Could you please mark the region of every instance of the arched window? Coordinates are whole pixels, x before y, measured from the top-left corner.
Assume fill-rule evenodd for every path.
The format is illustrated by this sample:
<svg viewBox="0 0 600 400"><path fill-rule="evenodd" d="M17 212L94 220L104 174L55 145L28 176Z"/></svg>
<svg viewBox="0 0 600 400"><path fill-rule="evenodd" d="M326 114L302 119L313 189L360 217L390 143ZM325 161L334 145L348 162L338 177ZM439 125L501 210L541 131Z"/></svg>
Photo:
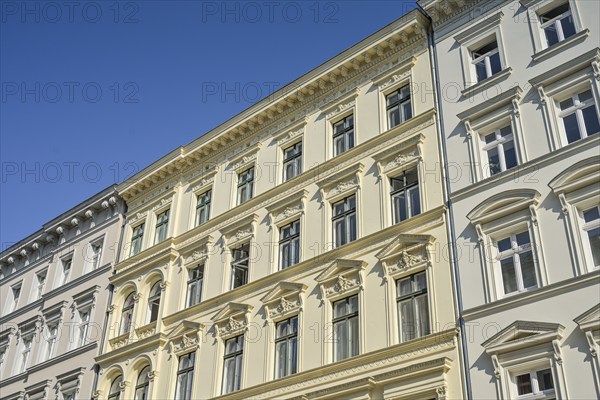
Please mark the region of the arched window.
<svg viewBox="0 0 600 400"><path fill-rule="evenodd" d="M149 297L148 302L148 323L156 321L158 317L161 296L161 292L160 281L158 281L151 288Z"/></svg>
<svg viewBox="0 0 600 400"><path fill-rule="evenodd" d="M118 375L113 381L110 387L109 393L108 396L108 400L119 400L120 398L121 382L122 384L123 379L122 375Z"/></svg>
<svg viewBox="0 0 600 400"><path fill-rule="evenodd" d="M120 334L124 334L130 331L132 323L135 301L134 297L134 293L132 292L125 299L122 311L121 330Z"/></svg>
<svg viewBox="0 0 600 400"><path fill-rule="evenodd" d="M147 400L148 396L149 386L149 378L148 374L150 371L150 367L146 365L141 371L138 376L136 383L135 394L135 400Z"/></svg>

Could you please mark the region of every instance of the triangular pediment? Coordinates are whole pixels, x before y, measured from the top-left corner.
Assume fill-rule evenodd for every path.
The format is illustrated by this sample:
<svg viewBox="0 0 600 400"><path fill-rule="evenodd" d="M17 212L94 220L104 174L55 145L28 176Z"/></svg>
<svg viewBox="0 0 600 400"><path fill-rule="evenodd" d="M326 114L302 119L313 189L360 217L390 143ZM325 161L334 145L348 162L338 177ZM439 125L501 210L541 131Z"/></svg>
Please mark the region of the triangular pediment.
<svg viewBox="0 0 600 400"><path fill-rule="evenodd" d="M183 320L176 325L167 335L169 339L177 338L187 333L193 332L195 333L203 329L203 324L187 320Z"/></svg>
<svg viewBox="0 0 600 400"><path fill-rule="evenodd" d="M218 323L225 320L235 316L244 315L249 312L254 308L251 305L239 303L229 303L225 306L211 318L214 322Z"/></svg>
<svg viewBox="0 0 600 400"><path fill-rule="evenodd" d="M573 320L584 330L600 329L600 304L596 305Z"/></svg>
<svg viewBox="0 0 600 400"><path fill-rule="evenodd" d="M481 344L489 352L510 351L519 348L526 347L541 343L550 343L554 340L561 339L564 328L561 324L532 321L516 321L505 328Z"/></svg>
<svg viewBox="0 0 600 400"><path fill-rule="evenodd" d="M279 300L280 298L290 294L296 294L304 292L306 290L307 286L303 284L287 282L283 281L276 284L261 300L264 303L268 303L275 300Z"/></svg>
<svg viewBox="0 0 600 400"><path fill-rule="evenodd" d="M350 272L356 272L360 271L366 267L367 263L361 260L343 259L338 259L314 279L319 283L324 282L343 274Z"/></svg>
<svg viewBox="0 0 600 400"><path fill-rule="evenodd" d="M432 243L435 239L432 235L409 234L400 234L380 251L375 256L380 260L385 260L396 255L402 251L410 251L413 249Z"/></svg>

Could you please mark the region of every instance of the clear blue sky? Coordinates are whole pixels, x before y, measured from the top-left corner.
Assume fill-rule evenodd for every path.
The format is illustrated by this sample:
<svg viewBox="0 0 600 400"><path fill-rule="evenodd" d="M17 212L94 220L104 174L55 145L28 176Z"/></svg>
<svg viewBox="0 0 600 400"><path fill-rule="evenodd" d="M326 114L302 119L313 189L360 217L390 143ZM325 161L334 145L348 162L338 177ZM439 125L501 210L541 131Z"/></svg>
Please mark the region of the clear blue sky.
<svg viewBox="0 0 600 400"><path fill-rule="evenodd" d="M97 1L57 2L0 0L0 80L1 84L0 123L1 142L0 241L3 249L38 229L41 225L109 185L121 181L178 146L186 144L281 87L391 22L416 6L412 0L364 1L120 1Z"/></svg>

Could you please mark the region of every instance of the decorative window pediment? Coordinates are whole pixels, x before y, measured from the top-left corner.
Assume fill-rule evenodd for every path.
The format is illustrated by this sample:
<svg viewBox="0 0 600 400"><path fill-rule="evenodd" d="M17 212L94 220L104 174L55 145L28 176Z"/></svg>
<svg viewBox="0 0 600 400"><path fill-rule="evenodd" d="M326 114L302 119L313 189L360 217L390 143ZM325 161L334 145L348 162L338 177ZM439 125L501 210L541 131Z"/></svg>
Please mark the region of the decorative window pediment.
<svg viewBox="0 0 600 400"><path fill-rule="evenodd" d="M421 132L388 148L372 156L376 161L380 179L385 175L390 175L411 167L422 160L423 145L425 137Z"/></svg>
<svg viewBox="0 0 600 400"><path fill-rule="evenodd" d="M268 318L275 319L284 318L297 313L300 311L303 304L303 295L307 287L306 285L297 283L284 282L280 282L270 290L261 300L266 306Z"/></svg>
<svg viewBox="0 0 600 400"><path fill-rule="evenodd" d="M274 140L276 141L277 145L281 147L290 145L297 141L301 139L304 133L305 128L307 121L306 117L299 122L294 123L285 127L282 131L274 135Z"/></svg>
<svg viewBox="0 0 600 400"><path fill-rule="evenodd" d="M398 274L410 271L427 266L430 262L429 246L433 243L434 239L431 235L418 235L400 234L382 250L375 255L383 264L387 276L393 277Z"/></svg>
<svg viewBox="0 0 600 400"><path fill-rule="evenodd" d="M597 361L599 357L600 337L600 304L598 304L576 318L574 320L585 334L589 346L589 350L593 357L595 357Z"/></svg>
<svg viewBox="0 0 600 400"><path fill-rule="evenodd" d="M360 186L362 174L365 166L360 162L346 168L335 174L327 177L316 183L320 189L322 204L326 201L332 202L339 199L347 196L357 191Z"/></svg>
<svg viewBox="0 0 600 400"><path fill-rule="evenodd" d="M209 255L213 251L214 239L211 235L207 235L198 241L190 242L186 247L179 249L179 252L182 256L184 260L184 266L188 267L189 266L200 264L205 262Z"/></svg>
<svg viewBox="0 0 600 400"><path fill-rule="evenodd" d="M578 189L600 182L600 157L596 156L578 162L556 176L548 185L557 194L573 192Z"/></svg>
<svg viewBox="0 0 600 400"><path fill-rule="evenodd" d="M321 108L321 112L325 115L327 120L335 119L341 116L355 107L356 103L356 98L359 92L359 87L345 96L325 105Z"/></svg>
<svg viewBox="0 0 600 400"><path fill-rule="evenodd" d="M332 300L344 296L353 294L362 290L363 284L363 278L362 273L367 264L364 260L337 259L332 264L314 279L320 284L323 297Z"/></svg>
<svg viewBox="0 0 600 400"><path fill-rule="evenodd" d="M73 296L73 302L71 305L71 312L73 318L77 310L88 308L93 308L96 302L96 298L101 288L98 284L92 287Z"/></svg>
<svg viewBox="0 0 600 400"><path fill-rule="evenodd" d="M256 225L259 218L257 214L250 214L231 225L221 230L225 239L226 246L232 246L238 243L247 241L253 238L255 234L256 230Z"/></svg>
<svg viewBox="0 0 600 400"><path fill-rule="evenodd" d="M468 213L467 217L474 225L483 224L524 209L529 208L535 218L535 208L539 204L540 193L532 189L517 189L503 192L493 196L484 201Z"/></svg>
<svg viewBox="0 0 600 400"><path fill-rule="evenodd" d="M46 399L52 381L48 379L27 387L25 388L26 394L25 398L28 400L41 400Z"/></svg>
<svg viewBox="0 0 600 400"><path fill-rule="evenodd" d="M203 324L186 320L183 320L170 331L167 336L169 346L168 351L170 355L179 355L197 350L201 341L204 330L204 326Z"/></svg>
<svg viewBox="0 0 600 400"><path fill-rule="evenodd" d="M551 344L557 360L561 358L560 351L560 342L563 336L564 328L561 324L530 321L516 321L481 344L489 355L499 355L545 343Z"/></svg>
<svg viewBox="0 0 600 400"><path fill-rule="evenodd" d="M257 160L258 152L262 146L262 142L252 145L247 149L235 155L229 164L231 171L240 172L246 169L251 167Z"/></svg>
<svg viewBox="0 0 600 400"><path fill-rule="evenodd" d="M55 389L56 398L62 398L58 396L62 393L68 392L76 395L80 392L81 378L85 372L85 368L77 368L77 369L67 372L57 376L57 381L54 387Z"/></svg>
<svg viewBox="0 0 600 400"><path fill-rule="evenodd" d="M212 319L216 326L218 335L223 339L243 334L245 331L248 325L250 317L250 313L253 308L251 305L236 303L229 303L213 316Z"/></svg>
<svg viewBox="0 0 600 400"><path fill-rule="evenodd" d="M208 165L207 167L187 176L187 180L193 182L190 184L191 188L190 191L197 194L203 192L212 186L215 179L216 175L219 171L219 165L209 167Z"/></svg>
<svg viewBox="0 0 600 400"><path fill-rule="evenodd" d="M304 213L306 201L309 193L307 189L304 189L287 197L275 203L268 206L267 209L270 218L271 226L284 224L300 217Z"/></svg>

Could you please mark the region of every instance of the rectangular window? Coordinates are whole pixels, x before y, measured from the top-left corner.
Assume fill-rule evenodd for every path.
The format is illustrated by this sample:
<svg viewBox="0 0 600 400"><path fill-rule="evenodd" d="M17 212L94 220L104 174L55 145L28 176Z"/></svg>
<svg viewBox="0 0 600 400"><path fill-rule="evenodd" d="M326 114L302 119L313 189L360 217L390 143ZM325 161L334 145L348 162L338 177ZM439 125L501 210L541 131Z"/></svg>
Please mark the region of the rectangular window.
<svg viewBox="0 0 600 400"><path fill-rule="evenodd" d="M5 362L8 346L6 345L0 347L0 378L1 380L3 370L5 363Z"/></svg>
<svg viewBox="0 0 600 400"><path fill-rule="evenodd" d="M237 196L237 205L241 204L249 200L253 197L254 175L254 168L252 167L238 175Z"/></svg>
<svg viewBox="0 0 600 400"><path fill-rule="evenodd" d="M301 174L302 172L302 142L299 142L283 150L284 157L283 162L283 181L285 182Z"/></svg>
<svg viewBox="0 0 600 400"><path fill-rule="evenodd" d="M484 136L483 139L485 143L483 149L486 154L490 176L494 175L516 166L517 162L514 140L512 130L510 126L506 126Z"/></svg>
<svg viewBox="0 0 600 400"><path fill-rule="evenodd" d="M600 267L600 206L596 206L583 212L584 225L583 229L588 240L591 251L591 255L593 264L596 268Z"/></svg>
<svg viewBox="0 0 600 400"><path fill-rule="evenodd" d="M515 382L518 398L523 397L530 398L534 395L550 395L554 394L554 385L551 368L531 371L521 374L515 376Z"/></svg>
<svg viewBox="0 0 600 400"><path fill-rule="evenodd" d="M474 66L478 82L482 81L501 71L502 69L497 41L495 40L487 44L472 51L471 53L472 59L472 63Z"/></svg>
<svg viewBox="0 0 600 400"><path fill-rule="evenodd" d="M44 360L50 360L54 355L54 351L58 334L58 327L57 323L52 325L48 325L47 327L46 350L46 352Z"/></svg>
<svg viewBox="0 0 600 400"><path fill-rule="evenodd" d="M193 376L195 365L195 353L193 352L180 356L179 359L176 381L176 387L175 400L192 400L192 392Z"/></svg>
<svg viewBox="0 0 600 400"><path fill-rule="evenodd" d="M530 236L528 230L520 233L511 235L497 242L498 257L504 294L506 295L526 290L537 287L537 280L533 252L530 241Z"/></svg>
<svg viewBox="0 0 600 400"><path fill-rule="evenodd" d="M13 302L10 311L13 311L17 309L18 307L19 300L21 293L21 284L17 285L12 287Z"/></svg>
<svg viewBox="0 0 600 400"><path fill-rule="evenodd" d="M28 366L29 357L30 357L31 350L33 339L34 338L30 336L25 338L23 338L22 346L21 361L19 372L20 373L25 371Z"/></svg>
<svg viewBox="0 0 600 400"><path fill-rule="evenodd" d="M202 298L203 277L204 273L204 265L202 264L188 271L187 295L187 299L186 304L188 308L192 306L200 303Z"/></svg>
<svg viewBox="0 0 600 400"><path fill-rule="evenodd" d="M391 194L393 213L393 217L394 223L398 223L402 221L417 215L420 214L420 203L419 186L417 168L402 172L399 176L390 178Z"/></svg>
<svg viewBox="0 0 600 400"><path fill-rule="evenodd" d="M210 219L210 209L211 203L212 191L208 191L203 193L197 197L196 211L195 216L195 226L198 226L206 222Z"/></svg>
<svg viewBox="0 0 600 400"><path fill-rule="evenodd" d="M248 281L249 257L250 245L247 243L242 245L238 248L232 250L232 262L231 266L232 268L232 289L245 285Z"/></svg>
<svg viewBox="0 0 600 400"><path fill-rule="evenodd" d="M298 317L296 316L287 319L276 324L275 354L276 360L276 378L281 378L297 372L298 333Z"/></svg>
<svg viewBox="0 0 600 400"><path fill-rule="evenodd" d="M412 118L411 93L409 85L405 85L386 96L386 109L388 121L388 129L392 128L411 118Z"/></svg>
<svg viewBox="0 0 600 400"><path fill-rule="evenodd" d="M157 216L157 221L155 229L155 245L165 240L167 236L168 231L169 213L168 209Z"/></svg>
<svg viewBox="0 0 600 400"><path fill-rule="evenodd" d="M333 228L334 244L336 248L350 242L356 240L357 233L356 218L356 197L352 195L332 205L333 213L332 224Z"/></svg>
<svg viewBox="0 0 600 400"><path fill-rule="evenodd" d="M334 157L354 147L354 120L353 115L350 115L333 124L333 139Z"/></svg>
<svg viewBox="0 0 600 400"><path fill-rule="evenodd" d="M66 284L69 280L72 267L72 257L69 257L61 260L62 266L62 278L61 283L62 285Z"/></svg>
<svg viewBox="0 0 600 400"><path fill-rule="evenodd" d="M568 2L567 2L545 13L540 15L541 28L544 32L547 46L549 47L569 37L574 35L576 31L573 19Z"/></svg>
<svg viewBox="0 0 600 400"><path fill-rule="evenodd" d="M144 232L144 224L143 223L133 228L133 232L131 242L131 246L130 255L132 256L137 254L141 251Z"/></svg>
<svg viewBox="0 0 600 400"><path fill-rule="evenodd" d="M90 309L86 310L79 310L79 335L77 344L79 348L80 347L86 344L87 339L88 335L90 320Z"/></svg>
<svg viewBox="0 0 600 400"><path fill-rule="evenodd" d="M226 394L240 389L241 385L242 368L244 344L244 334L236 337L226 340L225 345L224 366L223 377L222 394Z"/></svg>
<svg viewBox="0 0 600 400"><path fill-rule="evenodd" d="M37 274L36 273L37 281L36 295L35 299L39 299L42 298L46 282L47 273L47 269Z"/></svg>
<svg viewBox="0 0 600 400"><path fill-rule="evenodd" d="M559 103L560 111L559 115L562 119L567 142L571 143L589 136L600 132L600 124L593 95L591 89L590 89L574 95Z"/></svg>
<svg viewBox="0 0 600 400"><path fill-rule="evenodd" d="M101 254L103 245L103 241L98 241L90 244L91 252L91 270L95 270L100 266L101 258Z"/></svg>
<svg viewBox="0 0 600 400"><path fill-rule="evenodd" d="M333 328L334 350L334 361L338 361L358 355L359 351L359 321L358 296L356 295L337 301L333 303Z"/></svg>
<svg viewBox="0 0 600 400"><path fill-rule="evenodd" d="M399 327L399 336L402 343L423 336L428 335L430 330L429 325L428 295L427 292L427 279L425 271L398 280L396 281L397 291L397 300Z"/></svg>
<svg viewBox="0 0 600 400"><path fill-rule="evenodd" d="M280 269L284 269L296 264L299 262L300 252L300 221L297 220L280 228L279 252L280 260Z"/></svg>

